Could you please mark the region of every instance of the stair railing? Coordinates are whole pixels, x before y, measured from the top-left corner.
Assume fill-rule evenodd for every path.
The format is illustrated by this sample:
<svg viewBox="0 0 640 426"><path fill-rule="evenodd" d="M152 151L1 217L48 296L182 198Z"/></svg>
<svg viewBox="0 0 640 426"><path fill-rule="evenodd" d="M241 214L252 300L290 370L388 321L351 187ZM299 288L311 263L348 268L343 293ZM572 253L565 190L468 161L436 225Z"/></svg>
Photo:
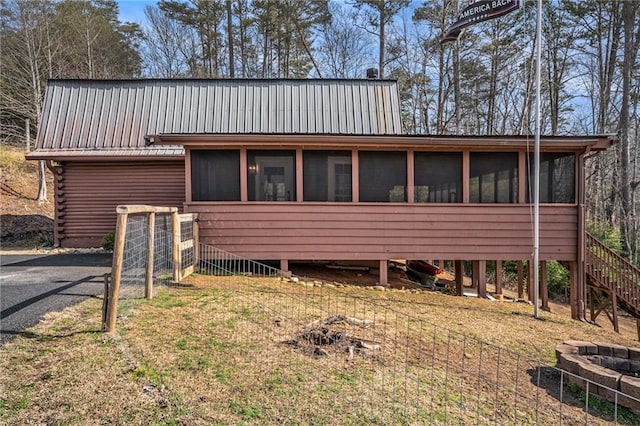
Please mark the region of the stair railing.
<svg viewBox="0 0 640 426"><path fill-rule="evenodd" d="M591 234L586 233L586 273L601 286L615 293L617 297L623 300L638 312L640 312L640 269L607 247Z"/></svg>

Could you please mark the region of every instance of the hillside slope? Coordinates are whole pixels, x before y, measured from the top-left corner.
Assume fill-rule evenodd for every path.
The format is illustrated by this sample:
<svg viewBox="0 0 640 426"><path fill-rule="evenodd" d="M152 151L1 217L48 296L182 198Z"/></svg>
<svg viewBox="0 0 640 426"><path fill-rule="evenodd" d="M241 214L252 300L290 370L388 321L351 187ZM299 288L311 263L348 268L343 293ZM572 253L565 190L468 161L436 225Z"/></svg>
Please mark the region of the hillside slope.
<svg viewBox="0 0 640 426"><path fill-rule="evenodd" d="M0 145L0 247L5 248L30 248L51 246L53 242L53 222L54 212L53 179L52 175L47 169L47 181L48 197L47 202L37 202L38 184L37 161L26 161L24 149L4 145Z"/></svg>

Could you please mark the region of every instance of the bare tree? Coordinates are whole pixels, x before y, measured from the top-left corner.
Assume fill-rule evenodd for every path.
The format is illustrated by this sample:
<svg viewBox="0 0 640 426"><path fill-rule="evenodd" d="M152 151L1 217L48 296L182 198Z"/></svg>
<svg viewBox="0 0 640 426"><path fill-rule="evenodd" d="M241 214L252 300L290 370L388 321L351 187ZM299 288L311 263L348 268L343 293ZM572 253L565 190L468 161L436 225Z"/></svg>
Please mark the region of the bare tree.
<svg viewBox="0 0 640 426"><path fill-rule="evenodd" d="M192 31L181 23L170 18L156 6L145 6L145 15L149 24L145 30L144 40L146 73L152 77L171 78L189 75L191 71L189 59L192 51L190 47L194 43Z"/></svg>
<svg viewBox="0 0 640 426"><path fill-rule="evenodd" d="M345 7L334 1L330 5L331 20L322 25L318 50L320 54L320 65L327 70L326 75L330 77L347 78L363 77L365 68L371 59L369 53L369 43L362 31L352 25L355 15Z"/></svg>

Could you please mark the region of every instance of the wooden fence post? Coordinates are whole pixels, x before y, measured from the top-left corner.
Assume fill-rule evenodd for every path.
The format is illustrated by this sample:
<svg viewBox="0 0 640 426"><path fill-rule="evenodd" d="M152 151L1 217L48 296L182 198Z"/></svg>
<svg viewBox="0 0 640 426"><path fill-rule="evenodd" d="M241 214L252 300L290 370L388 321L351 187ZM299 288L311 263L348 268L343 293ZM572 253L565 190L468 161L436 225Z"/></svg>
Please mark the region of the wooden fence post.
<svg viewBox="0 0 640 426"><path fill-rule="evenodd" d="M200 257L199 236L199 224L198 215L194 213L192 223L193 229L193 233L194 255L194 272L198 272L199 270Z"/></svg>
<svg viewBox="0 0 640 426"><path fill-rule="evenodd" d="M173 274L173 279L174 283L179 283L181 279L181 255L180 250L181 244L181 234L179 214L176 210L175 212L172 212L172 236L173 242L172 246Z"/></svg>
<svg viewBox="0 0 640 426"><path fill-rule="evenodd" d="M107 332L111 333L115 331L119 295L125 240L127 221L128 215L125 213L119 213L117 217L115 241L114 246L114 251L111 276L112 278L109 297L107 313Z"/></svg>
<svg viewBox="0 0 640 426"><path fill-rule="evenodd" d="M154 252L155 248L154 244L155 228L155 214L153 211L148 213L148 223L147 246L147 264L145 280L145 298L152 299L153 295L153 282L154 260Z"/></svg>

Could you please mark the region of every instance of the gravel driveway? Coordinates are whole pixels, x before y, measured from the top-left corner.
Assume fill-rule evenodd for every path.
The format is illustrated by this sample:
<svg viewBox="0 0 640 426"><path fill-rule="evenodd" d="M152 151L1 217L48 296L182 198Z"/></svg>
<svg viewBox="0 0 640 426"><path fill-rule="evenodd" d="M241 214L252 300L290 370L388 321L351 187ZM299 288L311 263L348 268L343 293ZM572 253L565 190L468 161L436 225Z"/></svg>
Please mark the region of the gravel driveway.
<svg viewBox="0 0 640 426"><path fill-rule="evenodd" d="M60 311L87 298L101 295L104 290L103 275L110 271L112 254L91 253L89 254L46 254L24 255L4 254L0 255L0 345L10 340L15 336L21 334L25 329L34 325L48 312Z"/></svg>

